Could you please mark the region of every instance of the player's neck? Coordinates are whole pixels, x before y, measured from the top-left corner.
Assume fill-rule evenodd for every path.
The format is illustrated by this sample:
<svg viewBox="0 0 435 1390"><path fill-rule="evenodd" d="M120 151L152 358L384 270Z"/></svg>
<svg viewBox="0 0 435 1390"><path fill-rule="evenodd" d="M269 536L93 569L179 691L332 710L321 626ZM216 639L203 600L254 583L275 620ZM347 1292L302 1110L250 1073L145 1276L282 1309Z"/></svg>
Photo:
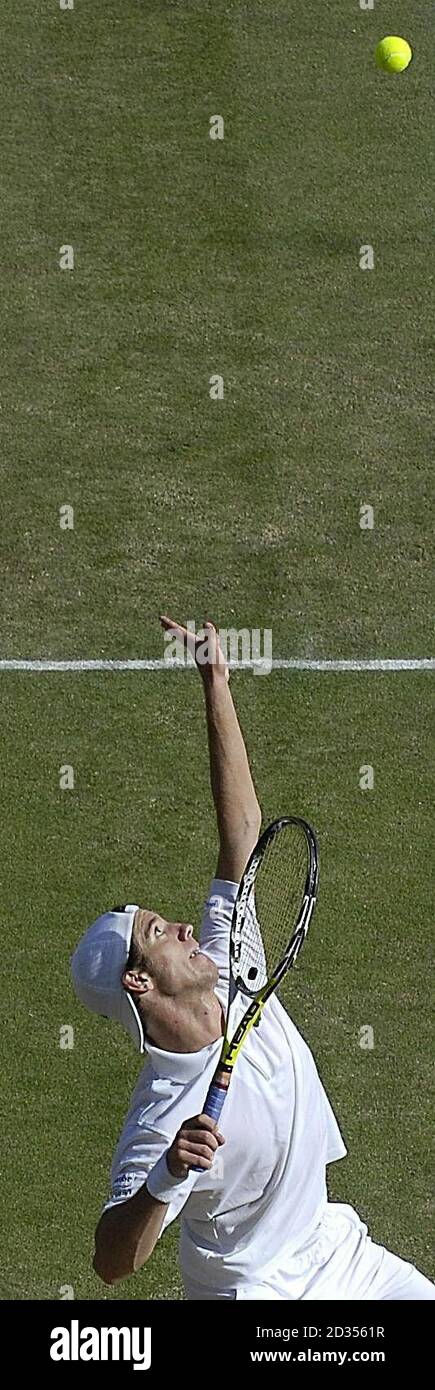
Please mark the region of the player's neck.
<svg viewBox="0 0 435 1390"><path fill-rule="evenodd" d="M176 998L161 997L151 1008L147 1008L145 1024L147 1035L152 1043L163 1050L184 1053L196 1052L222 1037L224 1029L222 1008L214 991L205 991L198 996L197 992L190 991Z"/></svg>

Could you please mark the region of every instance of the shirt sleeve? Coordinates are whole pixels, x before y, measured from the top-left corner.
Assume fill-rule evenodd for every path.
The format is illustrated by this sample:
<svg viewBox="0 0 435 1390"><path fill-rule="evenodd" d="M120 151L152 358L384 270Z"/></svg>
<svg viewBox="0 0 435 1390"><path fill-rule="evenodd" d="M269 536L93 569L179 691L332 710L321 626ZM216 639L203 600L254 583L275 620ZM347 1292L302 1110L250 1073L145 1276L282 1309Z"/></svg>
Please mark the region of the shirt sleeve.
<svg viewBox="0 0 435 1390"><path fill-rule="evenodd" d="M200 945L205 954L209 955L218 968L220 983L228 985L229 979L229 954L230 932L234 905L239 885L235 883L214 878L205 906L200 931Z"/></svg>
<svg viewBox="0 0 435 1390"><path fill-rule="evenodd" d="M102 1209L103 1212L128 1200L142 1187L172 1142L171 1138L160 1130L138 1128L137 1135L133 1136L130 1130L128 1138L128 1152L122 1136L114 1155L111 1172L111 1192ZM162 1225L160 1234L177 1218L186 1202L194 1184L196 1175L192 1172L184 1183L179 1183L173 1192Z"/></svg>

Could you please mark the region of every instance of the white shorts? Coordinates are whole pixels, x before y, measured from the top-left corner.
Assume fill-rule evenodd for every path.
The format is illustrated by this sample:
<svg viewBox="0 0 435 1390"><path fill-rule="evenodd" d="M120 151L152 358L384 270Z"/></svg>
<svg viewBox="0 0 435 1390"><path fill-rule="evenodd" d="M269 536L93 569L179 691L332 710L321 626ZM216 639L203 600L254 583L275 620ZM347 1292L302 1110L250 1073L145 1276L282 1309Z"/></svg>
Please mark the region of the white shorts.
<svg viewBox="0 0 435 1390"><path fill-rule="evenodd" d="M253 1279L238 1280L234 1287L221 1290L202 1285L183 1276L187 1300L213 1300L223 1298L243 1300L288 1300L292 1301L351 1300L359 1301L374 1300L435 1300L435 1285L412 1265L372 1241L366 1226L350 1205L329 1202L325 1214L314 1234L296 1255L284 1256L260 1271L257 1282Z"/></svg>

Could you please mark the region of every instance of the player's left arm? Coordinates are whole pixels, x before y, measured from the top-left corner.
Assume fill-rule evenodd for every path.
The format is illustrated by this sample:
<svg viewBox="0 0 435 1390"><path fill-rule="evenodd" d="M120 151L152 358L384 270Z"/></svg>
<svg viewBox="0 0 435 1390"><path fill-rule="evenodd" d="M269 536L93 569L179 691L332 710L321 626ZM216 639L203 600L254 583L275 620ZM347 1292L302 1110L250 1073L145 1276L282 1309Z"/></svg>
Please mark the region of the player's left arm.
<svg viewBox="0 0 435 1390"><path fill-rule="evenodd" d="M192 634L168 618L161 618L162 625L188 647L195 659L203 684L206 711L211 784L216 813L219 838L219 854L216 872L216 878L236 883L240 881L248 859L257 841L261 826L261 811L255 790L246 748L228 681L228 669L213 623L205 623L203 636Z"/></svg>

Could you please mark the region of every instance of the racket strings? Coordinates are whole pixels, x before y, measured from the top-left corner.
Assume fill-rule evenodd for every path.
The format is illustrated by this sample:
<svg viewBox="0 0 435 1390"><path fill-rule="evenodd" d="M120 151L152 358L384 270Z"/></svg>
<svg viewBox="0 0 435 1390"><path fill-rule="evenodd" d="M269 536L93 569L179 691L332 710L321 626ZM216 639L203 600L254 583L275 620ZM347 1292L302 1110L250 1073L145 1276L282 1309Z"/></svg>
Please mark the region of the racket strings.
<svg viewBox="0 0 435 1390"><path fill-rule="evenodd" d="M267 845L257 870L254 886L250 893L239 935L235 942L234 962L237 973L247 992L255 993L265 985L285 956L293 933L299 921L304 897L309 866L309 850L305 834L301 827L293 823L282 828Z"/></svg>

